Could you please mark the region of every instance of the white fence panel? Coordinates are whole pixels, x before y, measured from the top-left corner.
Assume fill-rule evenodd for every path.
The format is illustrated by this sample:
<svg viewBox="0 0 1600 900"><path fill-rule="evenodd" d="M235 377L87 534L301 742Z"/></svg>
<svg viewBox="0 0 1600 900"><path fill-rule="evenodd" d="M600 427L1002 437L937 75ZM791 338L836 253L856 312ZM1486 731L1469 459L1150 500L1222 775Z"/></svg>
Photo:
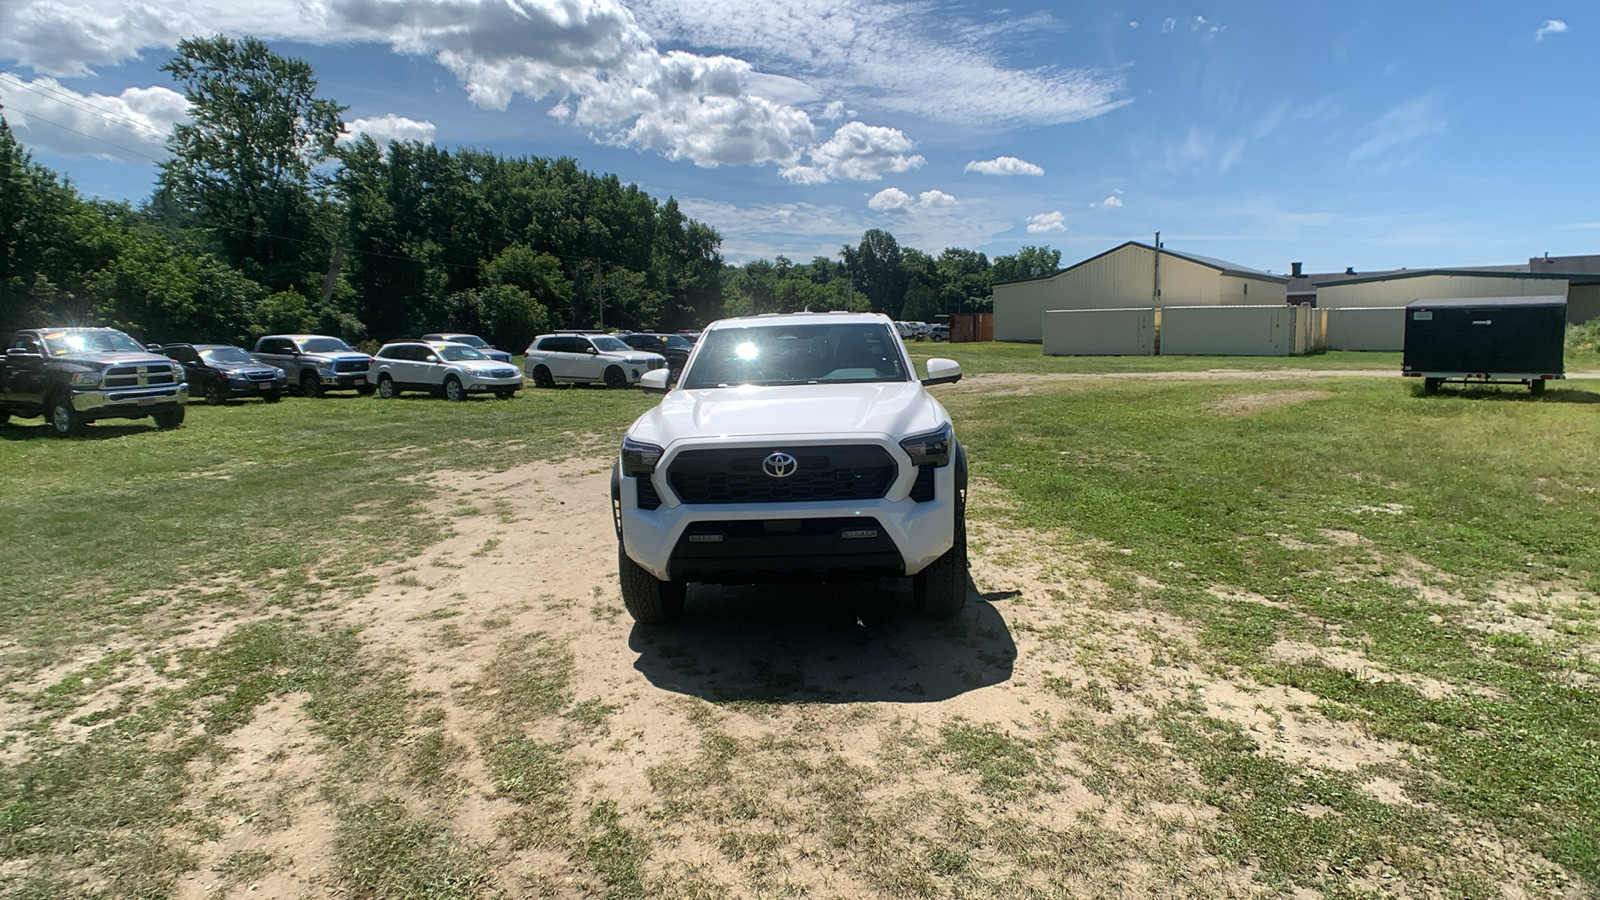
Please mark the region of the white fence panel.
<svg viewBox="0 0 1600 900"><path fill-rule="evenodd" d="M1333 308L1327 310L1327 349L1365 351L1402 351L1404 346L1405 307L1370 307L1366 308Z"/></svg>
<svg viewBox="0 0 1600 900"><path fill-rule="evenodd" d="M1155 351L1155 311L1152 307L1126 309L1054 310L1043 312L1043 353L1049 356L1085 355L1153 355Z"/></svg>
<svg viewBox="0 0 1600 900"><path fill-rule="evenodd" d="M1297 320L1295 310L1289 306L1259 307L1232 306L1196 307L1163 307L1161 321L1160 345L1161 355L1204 355L1291 356L1296 350Z"/></svg>

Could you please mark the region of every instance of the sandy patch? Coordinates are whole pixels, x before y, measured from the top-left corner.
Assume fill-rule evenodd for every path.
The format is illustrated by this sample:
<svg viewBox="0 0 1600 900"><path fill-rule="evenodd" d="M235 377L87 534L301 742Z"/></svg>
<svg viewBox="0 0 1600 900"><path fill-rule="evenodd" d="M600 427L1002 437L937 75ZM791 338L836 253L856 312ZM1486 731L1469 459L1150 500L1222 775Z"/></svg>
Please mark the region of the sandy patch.
<svg viewBox="0 0 1600 900"><path fill-rule="evenodd" d="M1303 390L1305 391L1282 391L1234 394L1223 397L1207 405L1206 409L1214 414L1225 417L1245 417L1269 410L1319 399L1325 399L1333 395L1325 391Z"/></svg>

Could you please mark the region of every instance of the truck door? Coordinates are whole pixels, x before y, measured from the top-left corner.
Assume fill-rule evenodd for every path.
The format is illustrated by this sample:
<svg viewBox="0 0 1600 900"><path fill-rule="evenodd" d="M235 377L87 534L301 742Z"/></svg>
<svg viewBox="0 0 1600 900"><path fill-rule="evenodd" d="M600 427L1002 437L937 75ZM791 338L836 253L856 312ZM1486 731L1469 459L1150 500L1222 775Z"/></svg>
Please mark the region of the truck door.
<svg viewBox="0 0 1600 900"><path fill-rule="evenodd" d="M7 372L5 388L13 404L30 409L42 408L45 370L45 358L42 345L37 335L29 332L19 333L6 354Z"/></svg>

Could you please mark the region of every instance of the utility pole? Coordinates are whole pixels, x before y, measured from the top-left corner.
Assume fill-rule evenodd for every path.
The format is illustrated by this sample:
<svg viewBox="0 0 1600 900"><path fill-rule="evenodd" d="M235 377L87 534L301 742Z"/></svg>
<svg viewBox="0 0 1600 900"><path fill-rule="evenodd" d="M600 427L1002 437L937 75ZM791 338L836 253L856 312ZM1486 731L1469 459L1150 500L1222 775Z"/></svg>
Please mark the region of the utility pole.
<svg viewBox="0 0 1600 900"><path fill-rule="evenodd" d="M1155 232L1154 247L1153 292L1153 306L1161 307L1160 266L1161 248L1160 231Z"/></svg>

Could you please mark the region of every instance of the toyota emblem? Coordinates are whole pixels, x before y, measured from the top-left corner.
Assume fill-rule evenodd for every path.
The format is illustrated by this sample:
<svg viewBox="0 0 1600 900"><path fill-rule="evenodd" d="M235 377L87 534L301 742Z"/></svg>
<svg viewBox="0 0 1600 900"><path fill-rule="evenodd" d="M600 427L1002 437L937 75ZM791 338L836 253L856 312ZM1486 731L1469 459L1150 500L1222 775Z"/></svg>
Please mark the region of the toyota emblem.
<svg viewBox="0 0 1600 900"><path fill-rule="evenodd" d="M783 452L773 452L763 460L763 469L766 474L774 478L785 478L793 474L798 469L798 461L792 456Z"/></svg>

